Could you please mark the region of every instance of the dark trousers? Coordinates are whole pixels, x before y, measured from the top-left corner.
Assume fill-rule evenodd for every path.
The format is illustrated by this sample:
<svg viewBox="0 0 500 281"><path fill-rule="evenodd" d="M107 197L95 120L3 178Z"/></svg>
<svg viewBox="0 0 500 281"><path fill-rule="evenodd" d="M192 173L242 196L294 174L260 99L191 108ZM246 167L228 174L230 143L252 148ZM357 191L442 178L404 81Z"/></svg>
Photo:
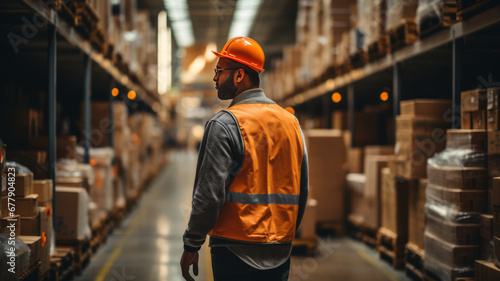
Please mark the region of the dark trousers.
<svg viewBox="0 0 500 281"><path fill-rule="evenodd" d="M282 265L274 269L264 270L255 269L244 262L225 247L211 247L212 268L214 277L214 281L287 281L288 279L290 267L290 258Z"/></svg>

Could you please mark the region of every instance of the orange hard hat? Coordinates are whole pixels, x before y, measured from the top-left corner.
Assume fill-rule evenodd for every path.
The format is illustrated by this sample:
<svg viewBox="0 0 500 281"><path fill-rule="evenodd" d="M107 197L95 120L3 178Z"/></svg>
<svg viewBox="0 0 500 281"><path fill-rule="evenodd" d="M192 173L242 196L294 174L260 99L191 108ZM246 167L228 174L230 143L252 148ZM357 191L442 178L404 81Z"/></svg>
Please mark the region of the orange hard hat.
<svg viewBox="0 0 500 281"><path fill-rule="evenodd" d="M221 52L212 51L216 56L221 57L227 58L241 63L259 72L263 72L264 70L263 65L264 67L265 56L263 51L260 45L254 40L248 37L239 36L241 37L235 37L229 40L224 46Z"/></svg>

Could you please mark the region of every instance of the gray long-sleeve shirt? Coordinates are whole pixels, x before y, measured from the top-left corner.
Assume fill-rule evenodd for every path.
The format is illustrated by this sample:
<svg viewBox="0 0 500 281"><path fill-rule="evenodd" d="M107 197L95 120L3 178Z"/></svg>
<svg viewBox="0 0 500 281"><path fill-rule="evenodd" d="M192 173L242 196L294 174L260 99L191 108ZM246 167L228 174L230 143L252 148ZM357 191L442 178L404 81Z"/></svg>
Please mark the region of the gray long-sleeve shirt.
<svg viewBox="0 0 500 281"><path fill-rule="evenodd" d="M183 237L184 248L189 251L197 251L204 243L207 235L216 223L221 209L225 201L227 191L234 178L240 171L245 153L244 148L244 143L237 120L227 111L223 110L207 122L199 153L193 193L191 217ZM256 244L211 237L209 245L213 247L225 246L246 263L258 269L270 269L281 265L289 258L291 251L291 243ZM301 168L299 210L296 224L298 228L305 210L308 193L308 170L307 155L304 138L302 134L303 144L303 156ZM262 89L252 89L243 92L234 98L230 106L237 104L254 103L274 104L274 102L266 97Z"/></svg>

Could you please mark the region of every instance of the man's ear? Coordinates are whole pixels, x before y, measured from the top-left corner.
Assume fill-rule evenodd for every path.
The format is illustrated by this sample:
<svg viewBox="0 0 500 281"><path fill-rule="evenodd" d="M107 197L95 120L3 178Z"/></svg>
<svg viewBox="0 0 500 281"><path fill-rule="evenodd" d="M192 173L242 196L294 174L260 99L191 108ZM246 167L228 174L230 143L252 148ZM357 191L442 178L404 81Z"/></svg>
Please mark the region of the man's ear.
<svg viewBox="0 0 500 281"><path fill-rule="evenodd" d="M245 73L243 69L238 69L235 77L235 82L239 83L240 82L244 79L245 75Z"/></svg>

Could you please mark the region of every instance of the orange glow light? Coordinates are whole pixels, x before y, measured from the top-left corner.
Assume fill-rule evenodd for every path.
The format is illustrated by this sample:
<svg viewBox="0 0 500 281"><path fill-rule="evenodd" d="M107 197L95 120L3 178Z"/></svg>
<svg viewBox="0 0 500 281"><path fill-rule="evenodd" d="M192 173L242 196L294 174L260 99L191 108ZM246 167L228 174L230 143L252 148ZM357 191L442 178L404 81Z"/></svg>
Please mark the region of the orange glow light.
<svg viewBox="0 0 500 281"><path fill-rule="evenodd" d="M96 163L95 159L90 159L89 163L91 166L95 166L96 164Z"/></svg>
<svg viewBox="0 0 500 281"><path fill-rule="evenodd" d="M285 110L286 110L292 114L293 116L295 114L295 110L291 107L286 107Z"/></svg>
<svg viewBox="0 0 500 281"><path fill-rule="evenodd" d="M136 92L132 90L133 91L129 91L128 95L127 95L130 100L134 100L136 97Z"/></svg>
<svg viewBox="0 0 500 281"><path fill-rule="evenodd" d="M132 141L136 144L140 144L140 137L135 133L133 133L132 136Z"/></svg>
<svg viewBox="0 0 500 281"><path fill-rule="evenodd" d="M336 92L332 95L332 101L335 103L339 103L342 99L342 97L340 93Z"/></svg>
<svg viewBox="0 0 500 281"><path fill-rule="evenodd" d="M389 97L388 93L386 92L382 92L380 95L380 99L383 101L387 101Z"/></svg>
<svg viewBox="0 0 500 281"><path fill-rule="evenodd" d="M111 92L114 97L118 96L119 92L120 91L116 88L113 88Z"/></svg>

